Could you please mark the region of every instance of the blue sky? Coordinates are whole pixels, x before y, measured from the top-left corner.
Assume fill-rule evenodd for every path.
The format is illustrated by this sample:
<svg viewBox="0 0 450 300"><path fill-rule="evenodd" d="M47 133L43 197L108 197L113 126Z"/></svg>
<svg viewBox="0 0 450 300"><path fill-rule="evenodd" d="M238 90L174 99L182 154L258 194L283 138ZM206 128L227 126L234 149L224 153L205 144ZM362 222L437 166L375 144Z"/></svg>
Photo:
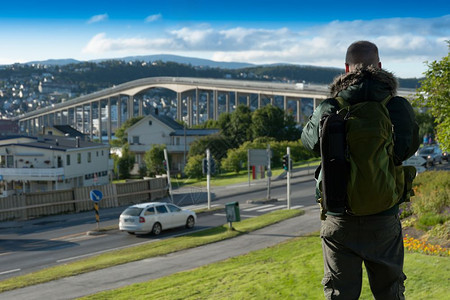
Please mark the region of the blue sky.
<svg viewBox="0 0 450 300"><path fill-rule="evenodd" d="M445 40L450 40L450 4L446 1L374 1L371 7L366 6L369 1L266 1L234 1L173 1L169 0L151 1L84 1L2 1L0 9L0 64L38 60L68 58L83 60L157 54L171 54L225 61L246 62L259 64L268 63L288 63L337 67L342 67L347 45L356 40L369 40L378 44L383 67L400 77L420 77L426 69L424 62L439 59L449 53Z"/></svg>

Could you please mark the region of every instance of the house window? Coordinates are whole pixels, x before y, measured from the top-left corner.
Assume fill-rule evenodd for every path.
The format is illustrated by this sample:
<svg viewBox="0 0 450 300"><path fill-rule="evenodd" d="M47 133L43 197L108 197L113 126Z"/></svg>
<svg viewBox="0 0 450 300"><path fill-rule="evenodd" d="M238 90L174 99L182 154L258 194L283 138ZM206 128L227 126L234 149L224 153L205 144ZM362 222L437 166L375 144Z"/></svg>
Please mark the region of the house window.
<svg viewBox="0 0 450 300"><path fill-rule="evenodd" d="M180 137L176 137L176 145L180 145Z"/></svg>
<svg viewBox="0 0 450 300"><path fill-rule="evenodd" d="M89 164L91 161L91 152L88 152L88 157L87 160Z"/></svg>
<svg viewBox="0 0 450 300"><path fill-rule="evenodd" d="M70 154L69 154L67 155L66 156L66 165L69 166L71 162L70 161Z"/></svg>
<svg viewBox="0 0 450 300"><path fill-rule="evenodd" d="M99 156L99 152L97 150L96 152L96 156L98 157Z"/></svg>
<svg viewBox="0 0 450 300"><path fill-rule="evenodd" d="M78 153L77 156L77 163L80 164L81 164L81 153Z"/></svg>
<svg viewBox="0 0 450 300"><path fill-rule="evenodd" d="M133 136L132 139L132 143L134 144L138 144L141 142L139 140L139 136Z"/></svg>

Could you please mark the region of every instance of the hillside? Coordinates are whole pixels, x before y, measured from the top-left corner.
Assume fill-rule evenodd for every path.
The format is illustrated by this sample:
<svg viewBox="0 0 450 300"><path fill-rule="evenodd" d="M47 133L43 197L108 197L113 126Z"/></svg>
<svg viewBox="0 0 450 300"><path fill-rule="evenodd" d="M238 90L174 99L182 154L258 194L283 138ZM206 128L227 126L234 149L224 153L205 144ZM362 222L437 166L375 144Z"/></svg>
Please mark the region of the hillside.
<svg viewBox="0 0 450 300"><path fill-rule="evenodd" d="M338 75L342 73L342 69L308 66L279 64L275 65L258 66L242 63L219 63L206 60L161 55L157 56L127 57L121 60L104 60L96 62L79 62L71 59L55 60L0 66L0 118L8 118L66 100L140 78L162 76L214 78L226 78L233 79L284 82L294 83L301 82L324 84L328 84ZM400 87L407 88L417 88L419 79L399 79ZM217 66L227 66L230 68L223 68ZM174 62L169 60L178 60Z"/></svg>

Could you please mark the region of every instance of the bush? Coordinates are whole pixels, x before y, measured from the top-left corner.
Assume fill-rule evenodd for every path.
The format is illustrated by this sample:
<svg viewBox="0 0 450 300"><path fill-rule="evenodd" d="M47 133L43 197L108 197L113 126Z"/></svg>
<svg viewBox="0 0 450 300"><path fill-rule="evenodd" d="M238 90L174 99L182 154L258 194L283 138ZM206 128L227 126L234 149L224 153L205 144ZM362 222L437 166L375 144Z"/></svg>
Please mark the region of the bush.
<svg viewBox="0 0 450 300"><path fill-rule="evenodd" d="M227 152L227 156L226 158L222 160L222 165L227 171L234 172L237 174L247 165L247 151L244 149L238 148L240 149L229 149Z"/></svg>
<svg viewBox="0 0 450 300"><path fill-rule="evenodd" d="M422 229L428 230L428 227L431 227L440 224L444 224L448 219L448 217L443 215L431 213L429 212L419 217L417 226Z"/></svg>
<svg viewBox="0 0 450 300"><path fill-rule="evenodd" d="M185 174L189 177L195 178L199 179L203 177L202 166L202 161L204 157L205 156L201 154L199 155L190 156L184 170Z"/></svg>
<svg viewBox="0 0 450 300"><path fill-rule="evenodd" d="M418 175L414 182L415 196L411 200L411 207L414 213L419 217L428 213L440 214L444 212L445 208L450 205L450 173L446 171L431 171L427 172L424 172Z"/></svg>

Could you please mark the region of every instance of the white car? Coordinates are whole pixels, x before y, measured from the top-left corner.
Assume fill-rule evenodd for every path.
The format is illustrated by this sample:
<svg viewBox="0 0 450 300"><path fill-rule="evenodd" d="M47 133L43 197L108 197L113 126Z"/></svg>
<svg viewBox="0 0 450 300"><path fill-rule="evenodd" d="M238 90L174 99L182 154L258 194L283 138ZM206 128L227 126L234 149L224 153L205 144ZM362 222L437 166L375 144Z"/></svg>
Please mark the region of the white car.
<svg viewBox="0 0 450 300"><path fill-rule="evenodd" d="M183 209L173 204L160 202L151 202L149 203L142 203L128 207L120 216L119 223L119 229L122 231L126 231L130 234L141 233L152 233L156 235L160 234L162 230L184 226L187 228L193 228L197 220L196 213L187 209Z"/></svg>

